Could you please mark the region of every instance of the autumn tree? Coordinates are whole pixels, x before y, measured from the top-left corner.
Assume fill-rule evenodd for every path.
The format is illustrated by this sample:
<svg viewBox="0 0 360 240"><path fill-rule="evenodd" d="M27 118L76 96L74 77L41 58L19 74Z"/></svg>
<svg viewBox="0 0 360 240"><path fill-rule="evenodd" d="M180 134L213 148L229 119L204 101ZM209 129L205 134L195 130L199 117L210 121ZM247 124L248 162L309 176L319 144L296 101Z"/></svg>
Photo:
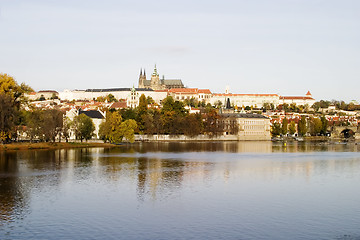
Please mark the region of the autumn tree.
<svg viewBox="0 0 360 240"><path fill-rule="evenodd" d="M41 121L43 124L43 126L41 126L41 132L43 136L45 141L51 141L55 142L56 136L59 136L59 140L60 140L62 128L63 128L63 113L59 110L53 109L49 109L41 112Z"/></svg>
<svg viewBox="0 0 360 240"><path fill-rule="evenodd" d="M317 135L321 132L322 128L322 121L318 118L314 117L310 119L310 133L312 136L316 136Z"/></svg>
<svg viewBox="0 0 360 240"><path fill-rule="evenodd" d="M0 93L0 142L4 143L8 141L12 138L12 134L15 123L16 114L16 110L14 107L13 100L10 96L3 93Z"/></svg>
<svg viewBox="0 0 360 240"><path fill-rule="evenodd" d="M74 118L73 125L74 131L75 129L75 134L76 138L81 140L81 143L83 139L88 140L92 138L94 134L95 126L91 118L87 116L84 114L80 114Z"/></svg>
<svg viewBox="0 0 360 240"><path fill-rule="evenodd" d="M186 126L184 126L184 134L191 137L197 136L203 132L203 127L202 116L199 114L188 114L185 119Z"/></svg>
<svg viewBox="0 0 360 240"><path fill-rule="evenodd" d="M120 112L114 112L112 113L108 112L106 116L106 120L100 125L99 134L102 139L106 141L108 140L112 143L121 143L124 137L130 141L130 142L134 142L134 134L135 130L137 127L136 121L132 119L130 119L123 121L122 120L121 114L118 113Z"/></svg>
<svg viewBox="0 0 360 240"><path fill-rule="evenodd" d="M69 137L70 139L70 134L72 126L72 121L68 118L66 117L63 121L63 127L61 131L61 134L64 139L65 137L66 142L68 142Z"/></svg>
<svg viewBox="0 0 360 240"><path fill-rule="evenodd" d="M275 121L272 125L271 129L271 133L273 137L279 136L281 132L281 127L280 123L276 122Z"/></svg>
<svg viewBox="0 0 360 240"><path fill-rule="evenodd" d="M289 125L289 133L290 135L294 135L296 132L296 125L294 121L291 121Z"/></svg>
<svg viewBox="0 0 360 240"><path fill-rule="evenodd" d="M320 132L323 136L324 135L327 133L327 129L329 124L328 125L328 121L324 115L322 117L321 115L320 121L321 119L322 127Z"/></svg>
<svg viewBox="0 0 360 240"><path fill-rule="evenodd" d="M308 130L306 117L304 116L302 116L298 124L298 134L301 136L305 136L305 134L306 134Z"/></svg>
<svg viewBox="0 0 360 240"><path fill-rule="evenodd" d="M281 133L282 135L286 135L288 132L288 121L286 117L285 117L282 122L281 129Z"/></svg>
<svg viewBox="0 0 360 240"><path fill-rule="evenodd" d="M16 133L15 128L17 120L19 116L19 111L20 105L24 100L24 93L30 92L34 90L23 83L19 85L12 76L5 73L0 73L0 142L10 141Z"/></svg>
<svg viewBox="0 0 360 240"><path fill-rule="evenodd" d="M144 94L142 94L139 99L139 104L136 110L137 110L137 115L136 120L140 131L143 131L144 129L144 118L147 113L148 108L148 104L147 99Z"/></svg>

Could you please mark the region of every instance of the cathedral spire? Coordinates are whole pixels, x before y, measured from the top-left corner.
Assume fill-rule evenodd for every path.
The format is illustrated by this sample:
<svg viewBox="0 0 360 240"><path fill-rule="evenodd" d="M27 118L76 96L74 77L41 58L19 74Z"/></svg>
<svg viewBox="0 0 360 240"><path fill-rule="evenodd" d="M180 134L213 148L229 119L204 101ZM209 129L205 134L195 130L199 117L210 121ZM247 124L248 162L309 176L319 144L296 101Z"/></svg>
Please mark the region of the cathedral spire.
<svg viewBox="0 0 360 240"><path fill-rule="evenodd" d="M140 76L142 76L142 68L140 68Z"/></svg>
<svg viewBox="0 0 360 240"><path fill-rule="evenodd" d="M156 65L155 63L154 71L153 75L156 76L160 75L158 74Z"/></svg>

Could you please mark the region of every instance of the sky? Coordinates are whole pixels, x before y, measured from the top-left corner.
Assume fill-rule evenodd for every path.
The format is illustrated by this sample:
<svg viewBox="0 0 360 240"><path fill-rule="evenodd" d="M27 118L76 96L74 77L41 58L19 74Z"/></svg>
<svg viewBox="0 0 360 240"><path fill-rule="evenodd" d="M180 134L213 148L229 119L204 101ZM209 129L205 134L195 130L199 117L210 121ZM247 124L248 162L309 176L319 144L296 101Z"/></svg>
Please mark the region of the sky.
<svg viewBox="0 0 360 240"><path fill-rule="evenodd" d="M275 93L285 96L303 96L309 89L316 100L360 100L360 1L356 0L203 0L155 0L151 1L135 0L0 0L0 72L13 76L18 83L25 82L36 90L52 90L125 87L137 87L140 68L146 69L148 80L156 63L159 75L169 79L181 79L187 87L207 88L216 93L222 93L228 85L231 93Z"/></svg>

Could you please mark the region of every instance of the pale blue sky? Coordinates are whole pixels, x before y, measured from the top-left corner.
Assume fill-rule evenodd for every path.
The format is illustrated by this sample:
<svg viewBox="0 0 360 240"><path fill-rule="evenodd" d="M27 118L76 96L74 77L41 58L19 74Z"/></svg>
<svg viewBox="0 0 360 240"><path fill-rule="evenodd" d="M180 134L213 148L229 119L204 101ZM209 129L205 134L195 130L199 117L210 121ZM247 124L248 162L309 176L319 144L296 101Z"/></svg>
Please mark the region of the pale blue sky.
<svg viewBox="0 0 360 240"><path fill-rule="evenodd" d="M214 92L223 92L228 84L232 93L278 93L282 95L304 95L309 89L316 99L360 100L360 0L271 0L203 1L187 0L179 1L163 0L159 1L71 0L0 0L0 71L14 76L18 82L25 82L37 90L48 89L62 90L71 89L130 87L137 84L140 68L145 68L149 77L156 62L159 73L167 78L181 78L188 87L208 88Z"/></svg>

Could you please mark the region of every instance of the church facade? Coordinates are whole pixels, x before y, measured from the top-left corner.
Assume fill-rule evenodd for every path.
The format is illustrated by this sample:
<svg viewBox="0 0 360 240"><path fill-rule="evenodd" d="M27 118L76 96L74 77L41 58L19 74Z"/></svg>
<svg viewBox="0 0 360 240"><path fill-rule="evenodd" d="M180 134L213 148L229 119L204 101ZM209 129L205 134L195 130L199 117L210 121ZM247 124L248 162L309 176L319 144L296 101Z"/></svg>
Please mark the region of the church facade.
<svg viewBox="0 0 360 240"><path fill-rule="evenodd" d="M152 75L150 80L147 80L145 70L143 71L141 68L139 79L138 88L143 88L157 90L165 90L175 88L184 88L184 85L180 79L165 79L163 75L162 79L160 79L157 71L156 64Z"/></svg>

